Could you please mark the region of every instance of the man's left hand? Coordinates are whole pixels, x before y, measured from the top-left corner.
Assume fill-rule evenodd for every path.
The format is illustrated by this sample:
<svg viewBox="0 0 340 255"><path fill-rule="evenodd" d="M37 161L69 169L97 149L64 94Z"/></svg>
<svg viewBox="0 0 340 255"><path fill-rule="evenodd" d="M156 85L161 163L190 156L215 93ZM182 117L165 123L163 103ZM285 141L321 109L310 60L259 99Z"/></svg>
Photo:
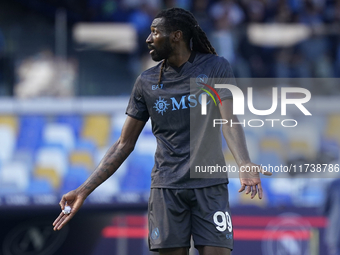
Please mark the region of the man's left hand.
<svg viewBox="0 0 340 255"><path fill-rule="evenodd" d="M239 175L240 179L241 187L238 192L242 192L242 191L246 190L246 194L252 193L251 194L251 199L252 199L258 194L259 199L262 199L263 195L263 190L261 184L260 173L271 177L272 173L263 170L260 165L259 165L252 163L248 163L240 166L240 173Z"/></svg>

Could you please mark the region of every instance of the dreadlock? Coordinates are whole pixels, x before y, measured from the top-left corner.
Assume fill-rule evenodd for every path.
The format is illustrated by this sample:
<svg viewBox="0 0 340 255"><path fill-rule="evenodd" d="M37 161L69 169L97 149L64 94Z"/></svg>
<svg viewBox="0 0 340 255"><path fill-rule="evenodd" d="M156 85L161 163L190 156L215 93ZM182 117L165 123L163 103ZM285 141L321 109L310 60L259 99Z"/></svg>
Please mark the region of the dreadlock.
<svg viewBox="0 0 340 255"><path fill-rule="evenodd" d="M170 9L164 10L157 14L155 18L164 18L165 20L164 24L166 32L169 33L177 30L181 30L183 34L183 38L190 46L190 40L192 40L192 50L202 53L208 54L212 54L217 55L215 50L209 41L205 33L198 24L197 20L195 18L192 13L181 8L172 8ZM160 85L162 74L165 65L165 61L164 59L161 68L158 82L158 86Z"/></svg>

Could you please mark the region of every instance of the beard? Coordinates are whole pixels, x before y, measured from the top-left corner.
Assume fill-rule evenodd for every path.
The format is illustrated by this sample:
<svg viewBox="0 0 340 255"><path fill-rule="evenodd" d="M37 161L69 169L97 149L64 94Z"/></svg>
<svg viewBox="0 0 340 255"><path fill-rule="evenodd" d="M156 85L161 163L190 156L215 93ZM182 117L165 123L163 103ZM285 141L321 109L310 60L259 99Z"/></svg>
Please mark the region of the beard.
<svg viewBox="0 0 340 255"><path fill-rule="evenodd" d="M172 46L171 48L170 40L171 39L167 38L166 39L161 47L157 48L153 47L153 51L151 54L151 58L155 61L160 61L164 59L166 59L172 54L173 50Z"/></svg>

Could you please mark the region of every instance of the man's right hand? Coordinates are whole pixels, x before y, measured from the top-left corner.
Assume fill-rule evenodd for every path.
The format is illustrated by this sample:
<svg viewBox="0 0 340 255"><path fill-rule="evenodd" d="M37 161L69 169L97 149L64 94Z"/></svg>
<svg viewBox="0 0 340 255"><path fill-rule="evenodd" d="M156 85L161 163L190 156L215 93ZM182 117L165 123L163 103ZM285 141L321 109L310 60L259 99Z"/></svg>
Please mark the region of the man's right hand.
<svg viewBox="0 0 340 255"><path fill-rule="evenodd" d="M80 208L84 202L86 197L80 196L77 192L77 190L73 190L64 195L59 203L62 211L60 214L53 223L54 228L52 228L56 231L61 229L70 221ZM71 207L71 212L68 214L64 214L63 210L64 210L66 205Z"/></svg>
<svg viewBox="0 0 340 255"><path fill-rule="evenodd" d="M109 149L96 169L92 173L88 179L79 187L75 190L71 191L63 196L60 202L61 209L64 210L66 205L72 208L70 214L63 213L62 211L53 224L55 230L59 230L70 221L83 204L87 196L115 172L133 150L137 140L146 122L128 116L124 124L120 137Z"/></svg>

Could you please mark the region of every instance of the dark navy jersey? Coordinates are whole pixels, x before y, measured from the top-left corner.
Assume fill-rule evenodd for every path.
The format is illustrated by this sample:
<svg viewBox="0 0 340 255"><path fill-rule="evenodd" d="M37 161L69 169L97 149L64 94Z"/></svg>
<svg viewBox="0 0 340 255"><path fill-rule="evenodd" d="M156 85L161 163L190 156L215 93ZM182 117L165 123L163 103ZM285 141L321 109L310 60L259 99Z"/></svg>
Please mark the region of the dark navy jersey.
<svg viewBox="0 0 340 255"><path fill-rule="evenodd" d="M212 54L192 53L190 59L180 69L169 66L164 67L160 86L157 85L160 73L161 63L145 71L138 77L134 86L126 112L128 116L146 122L150 117L152 124L152 131L157 141L157 147L155 155L155 162L151 176L152 180L151 188L195 188L206 187L228 182L227 176L220 178L190 178L190 169L196 165L225 165L222 149L222 141L220 127L213 129L213 119L221 119L219 108L210 96L207 96L207 115L201 115L201 107L203 88L214 93L201 83L208 82L209 78L216 78L215 83L225 83L234 84L234 79L232 70L227 60ZM221 101L233 96L228 89L216 89ZM214 95L217 104L220 100Z"/></svg>

